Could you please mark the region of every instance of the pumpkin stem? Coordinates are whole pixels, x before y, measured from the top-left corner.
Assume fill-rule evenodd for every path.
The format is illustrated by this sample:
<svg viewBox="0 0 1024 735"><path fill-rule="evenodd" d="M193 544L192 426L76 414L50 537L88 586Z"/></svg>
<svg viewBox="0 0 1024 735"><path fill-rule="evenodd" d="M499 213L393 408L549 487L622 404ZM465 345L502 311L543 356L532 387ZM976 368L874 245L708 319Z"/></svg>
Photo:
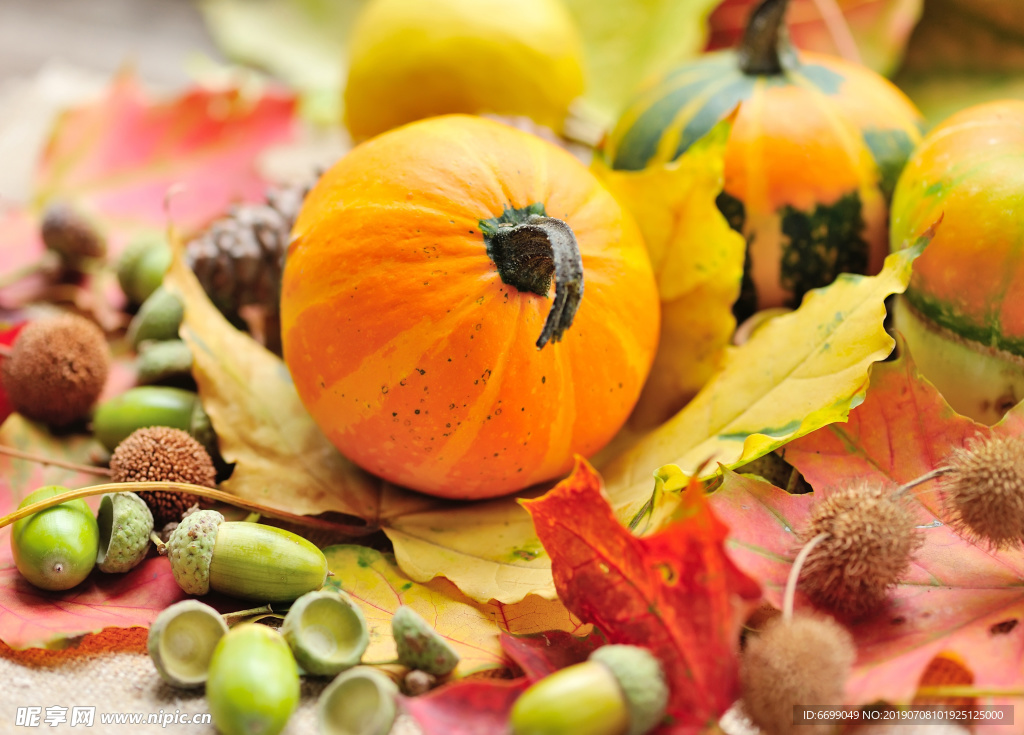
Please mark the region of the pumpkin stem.
<svg viewBox="0 0 1024 735"><path fill-rule="evenodd" d="M764 0L751 12L743 38L737 50L740 68L746 75L777 75L782 73L793 52L788 40L784 19L788 5L788 0Z"/></svg>
<svg viewBox="0 0 1024 735"><path fill-rule="evenodd" d="M553 274L555 279L555 295L545 323L537 343L538 350L551 341L559 341L565 330L571 326L583 294L583 265L575 235L566 223L558 219L538 214L531 214L520 224L502 222L488 232L487 248L503 282L520 290L547 296Z"/></svg>

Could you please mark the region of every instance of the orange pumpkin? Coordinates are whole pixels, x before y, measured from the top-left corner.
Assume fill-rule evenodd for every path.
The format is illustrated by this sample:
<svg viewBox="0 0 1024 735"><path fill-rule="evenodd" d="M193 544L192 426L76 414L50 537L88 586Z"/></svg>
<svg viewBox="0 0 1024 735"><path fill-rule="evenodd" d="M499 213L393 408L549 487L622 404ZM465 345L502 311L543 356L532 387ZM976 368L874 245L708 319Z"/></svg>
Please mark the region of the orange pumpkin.
<svg viewBox="0 0 1024 735"><path fill-rule="evenodd" d="M654 355L660 322L657 287L636 225L584 165L557 146L492 120L457 115L429 119L394 130L358 146L325 174L307 198L295 226L283 277L281 310L284 354L300 397L326 435L350 460L390 481L438 496L471 499L504 495L568 471L574 454L591 455L605 445L623 424L636 401Z"/></svg>

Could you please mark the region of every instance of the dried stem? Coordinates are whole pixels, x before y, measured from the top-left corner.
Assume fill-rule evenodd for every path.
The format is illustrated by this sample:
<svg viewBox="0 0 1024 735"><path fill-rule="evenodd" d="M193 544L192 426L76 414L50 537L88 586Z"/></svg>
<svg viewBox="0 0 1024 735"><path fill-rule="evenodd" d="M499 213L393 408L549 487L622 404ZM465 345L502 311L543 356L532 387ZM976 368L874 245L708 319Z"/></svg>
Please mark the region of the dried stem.
<svg viewBox="0 0 1024 735"><path fill-rule="evenodd" d="M0 454L38 463L48 465L54 466L94 475L107 477L111 476L111 471L107 468L76 463L48 457L15 449L5 445L0 444Z"/></svg>
<svg viewBox="0 0 1024 735"><path fill-rule="evenodd" d="M150 540L156 548L159 555L166 555L166 544L156 531L152 531L150 534Z"/></svg>
<svg viewBox="0 0 1024 735"><path fill-rule="evenodd" d="M831 536L826 532L821 532L810 540L800 551L794 561L789 573L784 594L782 618L787 622L793 619L793 611L796 588L800 574L808 556L818 544Z"/></svg>
<svg viewBox="0 0 1024 735"><path fill-rule="evenodd" d="M71 490L32 504L0 518L0 529L20 519L67 501L115 492L139 492L146 491L183 492L236 507L307 527L336 532L351 536L361 536L371 534L377 529L367 526L354 526L312 517L294 514L276 509L217 490L204 486L175 482L127 482L123 483L109 483Z"/></svg>
<svg viewBox="0 0 1024 735"><path fill-rule="evenodd" d="M942 697L961 698L1000 697L1015 698L1024 698L1024 690L1011 688L976 687L968 685L939 685L922 687L915 692L915 697L942 698Z"/></svg>
<svg viewBox="0 0 1024 735"><path fill-rule="evenodd" d="M894 497L900 497L913 488L924 483L942 476L949 473L952 469L945 467L940 467L902 485L894 492Z"/></svg>

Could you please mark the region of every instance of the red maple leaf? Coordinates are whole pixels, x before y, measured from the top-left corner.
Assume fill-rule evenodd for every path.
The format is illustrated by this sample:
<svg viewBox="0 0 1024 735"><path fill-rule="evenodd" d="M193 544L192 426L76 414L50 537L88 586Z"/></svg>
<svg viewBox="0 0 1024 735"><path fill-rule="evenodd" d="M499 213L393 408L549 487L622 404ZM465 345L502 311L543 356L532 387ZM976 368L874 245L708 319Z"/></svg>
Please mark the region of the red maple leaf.
<svg viewBox="0 0 1024 735"><path fill-rule="evenodd" d="M711 510L698 484L685 490L677 519L656 534L638 539L617 520L601 488L600 476L583 460L578 460L572 475L541 498L521 503L532 515L537 533L552 561L553 576L560 599L579 619L596 625L611 642L646 647L661 661L671 689L668 713L676 725L670 732L693 731L714 722L736 699L738 692L737 650L739 629L750 607L761 598L759 586L739 570L725 553L724 544L729 532Z"/></svg>
<svg viewBox="0 0 1024 735"><path fill-rule="evenodd" d="M850 704L864 704L880 700L908 704L923 681L930 681L929 667L938 659L958 660L976 688L1024 690L1024 627L1010 623L1024 618L1024 554L1018 551L996 552L957 533L935 484L930 481L908 492L924 541L906 578L896 587L889 606L869 618L853 623L851 629L858 647L858 658L846 692ZM794 532L803 526L815 497L825 496L834 488L862 479L897 487L943 464L951 450L976 435L1019 435L1024 433L1024 409L1017 407L998 425L989 429L955 413L933 387L920 377L905 350L902 359L873 366L866 401L851 412L847 423L831 425L787 445L784 456L799 469L814 488L814 495L790 495L762 480L728 473L722 487L710 498L715 510L733 529L729 552L741 569L764 582L767 597L778 606L794 554ZM1009 703L1014 700L991 697L985 703ZM798 595L798 607L809 607L809 602Z"/></svg>

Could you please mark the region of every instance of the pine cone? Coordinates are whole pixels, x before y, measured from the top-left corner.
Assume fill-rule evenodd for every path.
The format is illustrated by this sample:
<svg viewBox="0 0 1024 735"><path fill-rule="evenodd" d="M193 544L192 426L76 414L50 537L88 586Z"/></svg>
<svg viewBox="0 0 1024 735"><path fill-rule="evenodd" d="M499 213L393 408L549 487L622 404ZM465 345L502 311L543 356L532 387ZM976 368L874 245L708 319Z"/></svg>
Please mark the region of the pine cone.
<svg viewBox="0 0 1024 735"><path fill-rule="evenodd" d="M263 307L270 315L278 312L280 283L284 259L290 240L290 233L302 203L315 180L303 185L274 188L268 191L264 204L243 204L232 207L228 215L216 221L202 234L186 245L186 260L215 305L227 316L236 317L241 307L253 305Z"/></svg>

